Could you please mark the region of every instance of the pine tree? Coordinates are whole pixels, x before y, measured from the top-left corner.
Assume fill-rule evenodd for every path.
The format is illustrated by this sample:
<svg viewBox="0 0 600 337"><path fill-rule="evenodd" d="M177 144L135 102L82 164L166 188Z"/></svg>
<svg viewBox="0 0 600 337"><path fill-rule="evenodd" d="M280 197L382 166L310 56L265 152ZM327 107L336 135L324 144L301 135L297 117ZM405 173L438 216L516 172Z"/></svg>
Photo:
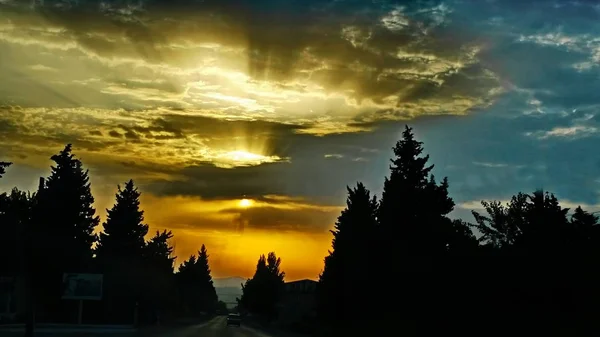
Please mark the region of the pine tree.
<svg viewBox="0 0 600 337"><path fill-rule="evenodd" d="M139 199L141 194L135 186L133 180L129 180L125 185L124 190L118 185L118 192L116 195L116 202L110 210L107 210L107 221L103 224L104 230L100 235L96 251L97 257L102 260L110 264L114 259L119 260L135 258L140 260L146 245L144 239L148 231L148 225L143 223L144 219L144 211L140 209L140 203Z"/></svg>
<svg viewBox="0 0 600 337"><path fill-rule="evenodd" d="M38 192L36 216L34 223L41 232L39 239L45 242L38 242L41 246L52 245L42 254L51 254L56 256L55 265L57 273L89 271L92 259L92 246L97 240L94 230L99 223L99 219L93 206L94 201L89 181L88 170L84 170L82 162L73 155L71 144L68 144L60 153L51 157L56 165L51 167L51 172L44 189ZM50 256L42 256L44 260Z"/></svg>
<svg viewBox="0 0 600 337"><path fill-rule="evenodd" d="M208 260L209 256L205 245L202 245L197 257L193 255L181 265L177 276L183 304L189 310L196 312L214 312L218 299L213 283Z"/></svg>
<svg viewBox="0 0 600 337"><path fill-rule="evenodd" d="M162 273L171 274L174 272L174 262L176 258L173 254L174 250L174 247L170 245L169 241L174 237L171 231L164 230L163 232L157 231L154 237L149 240L145 248L144 255L146 261Z"/></svg>
<svg viewBox="0 0 600 337"><path fill-rule="evenodd" d="M378 213L378 219L387 237L395 241L399 248L411 254L424 255L435 254L434 251L444 251L447 243L443 235L446 231L442 228L445 216L453 210L454 202L448 195L448 183L445 177L438 186L431 172L435 165L428 165L429 155L421 156L423 152L423 143L416 140L411 128L406 126L402 136L393 149L395 156L390 167L391 172L389 178L385 178L384 187ZM390 243L388 247L394 245Z"/></svg>
<svg viewBox="0 0 600 337"><path fill-rule="evenodd" d="M29 265L31 272L33 295L36 299L39 310L45 310L48 314L59 315L63 314L57 308L61 305L62 283L63 274L67 272L93 272L93 252L92 247L98 238L93 231L99 223L99 219L93 206L94 200L91 192L88 171L84 170L82 162L73 155L70 144L57 154L50 157L54 164L51 168L51 173L45 183L41 183L33 201L32 221L30 225L33 250ZM63 317L54 317L59 320Z"/></svg>
<svg viewBox="0 0 600 337"><path fill-rule="evenodd" d="M141 285L144 287L143 302L154 315L155 320L160 321L160 314L176 306L178 298L174 296L177 292L174 275L174 261L176 258L173 254L174 249L169 242L173 237L172 231L165 230L162 232L157 231L155 235L148 241L144 251L144 280Z"/></svg>
<svg viewBox="0 0 600 337"><path fill-rule="evenodd" d="M209 257L207 250L203 243L199 252L195 267L197 274L198 287L200 288L202 305L202 310L208 312L214 312L218 301L218 299L212 278L208 259Z"/></svg>
<svg viewBox="0 0 600 337"><path fill-rule="evenodd" d="M395 144L393 151L395 156L391 161L389 178L385 178L382 195L378 210L377 219L380 225L378 233L379 259L373 259L373 267L395 276L394 281L385 278L380 286L387 289L395 288L399 289L384 301L397 303L396 309L409 320L418 321L427 315L435 316L433 309L443 311L439 304L441 296L448 291L457 291L448 283L436 282L446 276L444 269L451 269L448 265L451 255L455 255L449 249L456 249L457 234L461 232L456 230L455 224L446 217L454 209L454 203L448 193L448 182L446 177L438 184L432 174L434 165L428 164L429 156L423 154L423 143L416 140L411 128L406 126L401 139Z"/></svg>
<svg viewBox="0 0 600 337"><path fill-rule="evenodd" d="M367 290L369 286L368 278L371 272L368 268L372 265L370 261L376 254L375 232L377 228L376 214L377 208L377 200L361 182L353 189L348 188L347 207L342 212L332 230L332 250L325 259L325 267L319 278L318 293L318 307L321 318L341 322L353 319L350 315L359 313L364 316L364 312L355 310L356 306L367 307L374 304L368 300L373 298ZM362 268L367 268L357 272L358 265Z"/></svg>

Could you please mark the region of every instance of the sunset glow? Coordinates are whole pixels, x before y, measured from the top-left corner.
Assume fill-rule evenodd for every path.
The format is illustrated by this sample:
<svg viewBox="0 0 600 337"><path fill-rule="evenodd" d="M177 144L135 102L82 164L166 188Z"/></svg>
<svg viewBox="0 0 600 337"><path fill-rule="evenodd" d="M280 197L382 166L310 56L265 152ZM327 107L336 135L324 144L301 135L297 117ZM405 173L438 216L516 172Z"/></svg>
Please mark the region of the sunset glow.
<svg viewBox="0 0 600 337"><path fill-rule="evenodd" d="M239 204L241 208L247 208L251 206L252 205L252 201L248 199L242 199Z"/></svg>
<svg viewBox="0 0 600 337"><path fill-rule="evenodd" d="M591 2L497 1L401 1L320 1L207 0L203 1L127 0L120 1L0 0L0 160L14 163L0 181L0 193L16 187L35 192L39 177L49 176L52 155L69 143L88 171L97 213L103 221L115 201L116 186L132 178L142 194L140 206L152 234L161 229L172 229L179 263L206 243L215 275L249 277L259 255L275 250L282 259L284 272L299 278L316 278L331 244L331 229L346 204L347 187L362 182L380 198L393 147L406 123L414 128L416 137L423 141L438 180L448 176L450 193L456 205L451 216L472 221L471 208L484 199L504 200L515 193L544 186L568 203L600 210L600 179L597 156L580 154L596 154L600 136L600 24L600 8ZM572 186L590 186L594 190L585 192ZM526 7L533 15L521 15Z"/></svg>

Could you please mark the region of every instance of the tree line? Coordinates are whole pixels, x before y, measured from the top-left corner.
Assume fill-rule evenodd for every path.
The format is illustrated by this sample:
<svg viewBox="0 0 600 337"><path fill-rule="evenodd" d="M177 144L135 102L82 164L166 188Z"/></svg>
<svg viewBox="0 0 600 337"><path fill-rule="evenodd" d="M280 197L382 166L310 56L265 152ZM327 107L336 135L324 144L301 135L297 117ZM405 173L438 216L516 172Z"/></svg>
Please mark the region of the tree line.
<svg viewBox="0 0 600 337"><path fill-rule="evenodd" d="M492 335L515 333L587 335L600 312L600 272L597 267L600 250L600 232L597 215L578 207L574 211L561 206L557 198L549 192L517 193L506 205L496 201L482 201L483 212L473 211L473 222L449 218L455 204L448 191L448 179L436 180L422 143L416 139L411 128L407 126L393 149L389 176L385 177L381 198L375 197L363 183L348 189L346 206L334 224L331 248L319 277L316 295L317 333L325 336L348 335L384 335L397 328L405 335L440 333L474 333ZM103 315L105 321L125 319L137 304L144 317L155 319L162 313L195 313L215 310L218 304L211 278L207 252L204 246L175 272L171 231L158 232L149 240L145 240L148 229L139 206L139 192L131 180L117 189L115 205L110 209L101 234L95 234L100 221L95 212L87 171L72 153L70 145L52 158L51 174L34 193L13 190L0 196L0 271L8 275L30 270L36 309L54 315L54 320L65 319L71 313L60 299L62 272L104 273L106 283ZM280 270L281 259L272 252L258 259L255 274L244 284L237 308L268 321L276 319L283 294L285 273ZM0 177L4 176L11 163L0 163Z"/></svg>
<svg viewBox="0 0 600 337"><path fill-rule="evenodd" d="M132 179L117 188L114 205L107 212L107 217L99 233L100 220L94 207L88 171L73 153L70 144L51 158L53 163L49 177L40 179L39 189L32 193L15 188L9 193L0 194L0 276L15 277L14 288L24 286L29 313L35 312L36 321L57 322L74 322L77 314L77 302L61 299L64 291L63 273L80 273L103 274L103 292L101 301L85 301L84 322L95 323L138 323L156 322L164 318L186 315L195 316L201 313L213 313L225 303L219 303L212 279L207 248L202 244L197 254L191 256L176 270L172 242L173 234L166 229L149 236L149 227L144 221L144 212L140 207L140 194ZM0 179L12 163L0 161ZM16 291L23 300L23 292Z"/></svg>
<svg viewBox="0 0 600 337"><path fill-rule="evenodd" d="M579 207L573 210L562 207L553 194L539 190L529 194L519 192L506 204L496 201L481 201L483 212L472 211L473 222L448 217L456 205L448 193L449 183L447 177L438 182L432 174L433 166L424 152L423 143L415 139L412 128L406 126L399 141L394 145L389 176L385 177L382 195L377 199L362 182L347 190L346 206L339 216L332 230L331 250L325 258L315 294L317 319L313 327L316 336L382 336L392 333L407 335L423 335L457 333L473 335L500 336L519 333L579 336L595 331L594 323L600 312L600 271L597 266L600 255L600 229L597 216ZM279 267L281 260L273 253L259 258L254 276L243 285L243 295L238 301L240 311L251 314L266 323L276 320L284 289L284 274Z"/></svg>
<svg viewBox="0 0 600 337"><path fill-rule="evenodd" d="M449 183L447 178L437 181L431 173L434 166L429 164L429 156L423 154L423 143L416 140L411 128L407 126L393 149L389 176L385 178L381 199L376 199L362 183L348 189L347 204L335 223L331 249L324 262L317 289L317 302L320 332L327 336L342 335L381 335L393 330L404 335L426 335L432 333L475 333L488 336L523 333L579 336L590 333L599 314L600 292L600 229L597 216L579 207L572 211L562 207L555 195L539 190L530 194L518 193L505 205L497 201L482 201L483 212L472 211L473 223L447 217L456 205L448 193Z"/></svg>

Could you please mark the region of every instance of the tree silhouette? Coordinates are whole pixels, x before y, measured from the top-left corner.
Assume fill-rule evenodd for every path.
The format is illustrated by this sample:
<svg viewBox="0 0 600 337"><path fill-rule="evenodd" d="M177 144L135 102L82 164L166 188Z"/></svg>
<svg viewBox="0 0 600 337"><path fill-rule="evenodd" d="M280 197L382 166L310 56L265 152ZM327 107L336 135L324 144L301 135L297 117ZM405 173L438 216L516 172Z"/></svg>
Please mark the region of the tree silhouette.
<svg viewBox="0 0 600 337"><path fill-rule="evenodd" d="M485 262L478 270L487 283L472 290L493 299L494 305L478 302L480 308L486 307L487 318L479 317L483 325L495 324L489 317L503 317L508 310L512 315L511 324L505 324L508 331L511 327L532 328L539 332L555 332L577 321L580 329L590 329L588 315L594 316L597 311L583 308L593 308L600 295L595 285L600 279L595 269L590 267L598 256L597 218L578 207L569 221L567 214L569 210L561 207L558 200L554 195L538 190L529 195L521 193L515 195L506 206L498 202L482 202L487 215L473 212L476 222L475 226L482 235L480 240L484 248L480 253Z"/></svg>
<svg viewBox="0 0 600 337"><path fill-rule="evenodd" d="M41 208L39 214L43 215L43 219L38 219L38 225L44 224L48 229L49 238L57 243L55 252L59 254L61 263L64 271L84 271L89 268L92 256L92 246L97 240L94 230L99 223L99 217L95 215L96 211L93 206L94 198L91 193L88 171L83 169L83 163L73 155L70 143L58 154L50 158L57 165L51 167L51 174L48 178L44 190L38 192L38 202Z"/></svg>
<svg viewBox="0 0 600 337"><path fill-rule="evenodd" d="M6 168L13 164L9 162L0 162L0 177L1 179L6 172Z"/></svg>
<svg viewBox="0 0 600 337"><path fill-rule="evenodd" d="M141 284L145 283L143 271L143 256L146 245L144 238L148 231L148 225L144 224L143 211L139 208L140 204L139 198L141 194L135 186L133 181L129 180L122 190L120 186L117 187L116 202L111 209L107 210L107 221L103 224L104 230L100 235L96 250L96 256L105 275L104 286L104 294L107 305L114 308L112 312L116 319L123 319L132 315L136 303L140 301L143 296Z"/></svg>
<svg viewBox="0 0 600 337"><path fill-rule="evenodd" d="M277 313L276 307L280 299L284 284L285 273L280 270L281 259L277 257L274 252L270 252L267 256L261 255L258 260L254 276L250 279L242 286L243 292L241 297L238 301L240 307L245 311L252 313L256 315L265 322L270 322L276 317Z"/></svg>
<svg viewBox="0 0 600 337"><path fill-rule="evenodd" d="M197 258L194 254L187 260L183 262L179 269L177 276L184 306L188 311L212 313L216 310L218 299L213 283L208 260L209 256L205 245L202 245Z"/></svg>
<svg viewBox="0 0 600 337"><path fill-rule="evenodd" d="M318 307L321 318L331 320L337 324L343 323L351 320L358 314L364 317L365 313L361 311L356 311L356 307L366 308L374 305L372 294L368 291L370 274L377 271L369 268L375 252L374 241L374 235L377 228L376 214L377 210L377 200L362 183L358 183L354 189L347 187L348 195L346 203L346 207L338 218L333 230L332 248L325 260L324 270L319 278L318 293ZM362 268L359 274L357 268Z"/></svg>
<svg viewBox="0 0 600 337"><path fill-rule="evenodd" d="M211 271L209 265L209 256L206 248L204 244L203 244L200 249L196 263L199 287L202 291L202 310L208 312L215 312L218 300L218 299L211 275Z"/></svg>
<svg viewBox="0 0 600 337"><path fill-rule="evenodd" d="M389 177L385 178L382 196L379 202L361 182L348 190L347 202L332 230L331 250L325 259L317 290L317 302L324 335L384 335L390 322L398 324L405 335L422 335L434 332L491 335L521 334L590 335L597 329L595 323L600 311L600 271L596 268L600 254L600 226L598 217L578 206L570 213L553 194L538 190L530 194L518 193L506 205L496 201L482 201L483 211L473 212L474 224L447 217L455 205L448 193L448 180L436 182L421 143L407 126L396 144ZM96 240L94 230L99 221L94 210L88 175L68 144L59 154L52 156L54 166L46 183L42 180L38 193L30 194L16 189L0 195L0 275L22 276L34 296L27 299L29 334L32 326L31 298L35 298L36 316L51 322L70 322L77 312L73 305L60 300L63 272L104 272L106 304L96 319L108 323L117 323L113 313L120 311L121 323L132 323L134 301L138 302L141 322L160 321L171 315L191 315L223 309L224 303L218 301L212 280L208 252L204 245L174 272L173 233L165 230L144 241L148 231L139 202L140 193L130 180L116 195L116 202L110 210L95 251L91 249ZM249 312L267 322L277 319L286 274L281 271L281 259L272 252L259 257L253 277L245 282L237 308L242 312ZM0 162L0 178L11 163Z"/></svg>
<svg viewBox="0 0 600 337"><path fill-rule="evenodd" d="M396 157L392 161L390 177L385 179L383 191L378 213L378 219L386 236L395 242L385 247L396 246L406 254L426 256L431 254L435 251L440 252L446 250L447 240L442 234L446 232L441 227L448 222L443 218L454 209L454 202L448 195L448 182L445 177L439 186L431 173L434 165L428 165L429 155L421 156L423 149L423 143L416 140L411 128L406 126L401 140L397 142L393 150Z"/></svg>
<svg viewBox="0 0 600 337"><path fill-rule="evenodd" d="M150 265L154 266L162 273L168 273L172 274L174 270L174 266L173 265L176 258L173 254L174 249L169 242L173 237L172 231L165 230L162 232L157 231L154 237L151 238L145 247L144 256Z"/></svg>
<svg viewBox="0 0 600 337"><path fill-rule="evenodd" d="M133 257L140 258L146 245L144 237L148 232L148 225L143 223L144 219L144 211L139 208L140 204L139 198L141 194L135 186L133 180L129 180L125 185L124 190L118 185L118 192L116 195L116 202L110 210L107 210L107 221L103 224L104 230L100 235L96 251L97 257L101 260L106 260L109 264L117 260L129 259Z"/></svg>
<svg viewBox="0 0 600 337"><path fill-rule="evenodd" d="M161 232L157 231L155 235L148 241L144 251L144 269L143 273L144 277L141 284L144 288L143 297L143 303L154 321L160 321L163 313L169 313L169 309L174 309L177 305L177 290L174 277L174 262L176 258L173 254L174 249L169 243L173 236L171 231L164 230Z"/></svg>
<svg viewBox="0 0 600 337"><path fill-rule="evenodd" d="M27 229L31 220L31 211L32 203L31 196L24 192L14 188L8 196L6 193L0 194L0 234L0 271L0 275L5 276L16 276L21 270L23 254L29 253L23 250L24 242L27 238Z"/></svg>
<svg viewBox="0 0 600 337"><path fill-rule="evenodd" d="M396 275L395 281L383 279L381 286L387 289L396 288L400 289L381 301L376 307L382 307L389 302L397 303L394 314L387 319L399 314L413 324L428 317L432 319L436 316L435 311L440 312L447 310L440 304L448 289L455 288L454 292L458 291L455 282L437 282L457 260L451 250L463 248L457 246L457 242L468 242L471 235L468 227L450 220L446 217L454 209L454 203L448 193L448 182L445 177L438 185L432 173L434 165L428 165L429 155L423 155L423 143L415 139L412 128L406 126L401 138L393 148L395 158L391 159L390 176L385 178L382 195L377 214L377 219L380 225L378 236L373 246L380 247L377 253L381 258L374 260L376 270L383 270L390 275ZM457 235L465 235L464 241Z"/></svg>
<svg viewBox="0 0 600 337"><path fill-rule="evenodd" d="M62 294L62 275L66 272L88 272L93 270L92 259L93 255L92 246L97 238L93 231L99 223L99 219L93 206L94 199L91 193L88 171L83 169L83 163L71 153L70 144L57 154L50 157L55 164L51 169L51 173L45 185L41 185L35 199L32 217L33 244L35 248L32 267L35 273L35 288L40 305L45 306L47 311L56 315L60 315L60 311L55 309L61 306L60 298Z"/></svg>

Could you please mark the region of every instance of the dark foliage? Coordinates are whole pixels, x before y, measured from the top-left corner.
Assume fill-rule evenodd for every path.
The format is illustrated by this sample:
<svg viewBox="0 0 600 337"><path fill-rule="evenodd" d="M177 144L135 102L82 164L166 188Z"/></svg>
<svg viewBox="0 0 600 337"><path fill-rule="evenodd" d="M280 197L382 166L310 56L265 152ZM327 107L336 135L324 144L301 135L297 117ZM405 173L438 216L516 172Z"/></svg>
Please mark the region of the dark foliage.
<svg viewBox="0 0 600 337"><path fill-rule="evenodd" d="M181 300L186 312L195 314L202 313L215 313L217 308L218 300L215 288L214 287L208 260L209 256L205 245L202 246L197 256L193 255L187 260L182 263L177 274L177 283L180 290Z"/></svg>
<svg viewBox="0 0 600 337"><path fill-rule="evenodd" d="M600 250L598 218L578 207L569 218L568 209L562 208L554 195L539 190L530 195L519 193L506 205L494 201L482 202L486 215L473 211L475 224L447 217L455 205L449 195L447 178L438 184L430 173L434 166L427 164L429 157L423 154L423 144L415 139L411 129L407 126L395 147L390 176L385 179L381 201L376 205L362 185L348 192L347 208L341 214L333 232L332 250L325 260L325 268L320 277L317 295L321 330L327 336L341 335L350 336L386 334L385 329L376 329L391 324L401 327L404 335L425 335L441 333L500 335L523 333L562 335L576 335L590 333L599 311L594 303L600 299L596 284L600 281L600 274L595 267ZM478 239L470 229L476 229ZM368 278L376 278L376 284Z"/></svg>
<svg viewBox="0 0 600 337"><path fill-rule="evenodd" d="M284 284L285 273L280 270L281 258L278 258L274 252L270 252L267 256L261 255L257 263L256 270L252 278L247 280L243 287L243 292L241 297L238 301L238 306L241 310L252 314L258 317L264 322L269 322L277 318L277 306L282 295Z"/></svg>
<svg viewBox="0 0 600 337"><path fill-rule="evenodd" d="M600 300L600 273L596 267L600 254L600 229L598 217L580 207L571 210L564 208L553 194L547 192L517 193L506 205L496 201L482 201L483 212L473 211L473 223L447 217L454 207L447 178L437 183L422 143L416 140L411 128L407 127L395 146L389 177L385 178L381 199L377 200L361 182L348 190L347 204L334 225L331 251L325 259L316 292L319 330L325 336L385 335L390 324L400 327L403 335L464 334L500 335L517 334L574 336L593 334L600 310L597 305ZM73 322L77 308L61 298L63 272L103 273L105 278L105 296L95 312L103 323L132 323L135 311L139 312L139 323L156 322L175 316L190 316L225 311L224 303L218 301L211 275L208 252L204 245L175 271L171 231L159 231L147 241L148 230L140 205L140 193L131 181L117 191L116 200L98 237L95 233L99 220L94 209L88 173L68 146L52 158L54 165L47 180L41 181L39 190L32 194L15 189L0 196L0 276L22 277L33 298L38 321ZM276 321L285 295L285 273L280 270L281 259L273 253L259 257L253 277L244 283L242 296L238 301L238 310L268 322ZM0 178L10 164L0 161Z"/></svg>
<svg viewBox="0 0 600 337"><path fill-rule="evenodd" d="M90 323L115 323L130 324L136 321L141 324L159 321L185 313L179 298L192 298L195 294L188 294L178 288L174 266L173 248L170 242L174 235L169 231L157 231L155 236L146 241L149 226L144 223L143 211L140 207L140 193L131 180L117 190L115 205L107 211L107 218L100 235L95 235L99 220L94 208L88 174L80 160L73 155L71 145L67 145L62 151L51 157L54 164L48 179L41 179L38 192L31 194L14 189L10 194L0 193L0 276L16 276L19 290L21 282L27 291L20 293L22 304L29 303L28 299L32 299L28 312L35 307L37 322L75 323L77 317L77 302L62 299L63 289L62 277L66 272L103 274L103 301L88 301L86 305L87 319ZM195 266L196 288L201 289L202 310L211 310L216 307L217 299L210 275L207 250L203 245ZM11 163L0 162L0 177Z"/></svg>
<svg viewBox="0 0 600 337"><path fill-rule="evenodd" d="M318 296L318 309L323 318L341 324L349 320L356 319L358 314L363 317L365 313L355 310L356 306L366 308L374 306L374 294L364 290L375 286L370 282L371 276L378 271L373 268L372 260L376 259L377 246L374 246L377 227L376 213L378 203L375 197L371 197L370 192L361 182L353 189L348 188L347 208L342 211L332 231L332 250L325 259L325 267L319 279ZM360 273L356 272L358 265L362 269Z"/></svg>

